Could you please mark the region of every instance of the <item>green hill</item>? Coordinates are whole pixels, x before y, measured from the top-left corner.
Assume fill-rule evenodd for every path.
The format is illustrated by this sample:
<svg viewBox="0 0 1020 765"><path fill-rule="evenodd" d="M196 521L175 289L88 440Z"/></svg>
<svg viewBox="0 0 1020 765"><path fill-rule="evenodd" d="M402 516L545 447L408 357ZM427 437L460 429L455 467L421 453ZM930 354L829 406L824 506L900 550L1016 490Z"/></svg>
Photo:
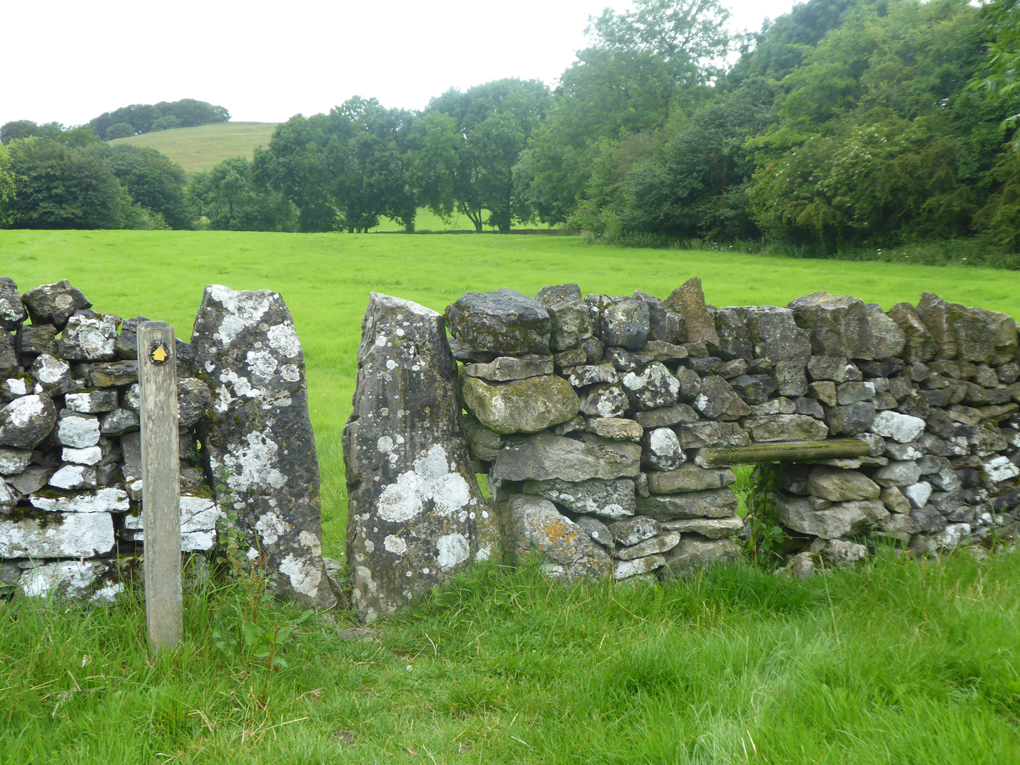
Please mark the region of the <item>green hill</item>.
<svg viewBox="0 0 1020 765"><path fill-rule="evenodd" d="M212 168L222 160L239 155L251 158L255 147L268 145L277 123L245 123L230 122L155 132L109 141L114 145L123 143L132 145L153 147L174 161L182 165L189 175Z"/></svg>

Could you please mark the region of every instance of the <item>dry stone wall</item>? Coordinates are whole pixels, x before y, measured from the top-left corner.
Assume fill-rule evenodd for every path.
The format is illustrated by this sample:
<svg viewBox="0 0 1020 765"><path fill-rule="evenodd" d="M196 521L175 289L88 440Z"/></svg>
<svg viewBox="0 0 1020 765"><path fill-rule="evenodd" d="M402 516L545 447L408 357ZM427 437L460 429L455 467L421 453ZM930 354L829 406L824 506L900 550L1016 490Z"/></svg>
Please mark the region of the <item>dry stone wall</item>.
<svg viewBox="0 0 1020 765"><path fill-rule="evenodd" d="M138 571L144 542L136 332L144 316L127 320L94 311L88 298L66 281L20 292L11 278L0 278L0 596L56 594L72 598L112 599ZM237 527L250 557L266 565L271 588L306 605L329 605L334 601L322 568L318 492L318 469L307 418L303 358L293 324L279 295L209 287L190 343L176 342L181 465L181 542L184 553L212 554L225 527ZM273 498L266 498L266 481L272 482ZM257 493L266 508L250 499Z"/></svg>
<svg viewBox="0 0 1020 765"><path fill-rule="evenodd" d="M1016 321L1007 315L948 303L926 292L916 306L901 302L888 311L853 297L814 293L785 306L713 307L706 304L699 279L694 278L663 299L639 292L631 296L586 295L574 284L543 288L534 298L508 289L465 295L446 309L451 354L460 362L458 380L463 429L477 473L487 473L493 507L502 524L504 556L512 560L537 550L550 574L568 579L607 575L620 580L642 575L673 576L715 560L735 559L744 523L736 514L732 463L785 461L793 444L798 461L779 476L772 505L789 536L788 553L825 557L838 566L867 554L867 537L884 537L925 553L1015 532L1020 515L1020 364ZM811 443L833 446L853 438L845 458L811 459ZM414 367L390 371L414 379Z"/></svg>

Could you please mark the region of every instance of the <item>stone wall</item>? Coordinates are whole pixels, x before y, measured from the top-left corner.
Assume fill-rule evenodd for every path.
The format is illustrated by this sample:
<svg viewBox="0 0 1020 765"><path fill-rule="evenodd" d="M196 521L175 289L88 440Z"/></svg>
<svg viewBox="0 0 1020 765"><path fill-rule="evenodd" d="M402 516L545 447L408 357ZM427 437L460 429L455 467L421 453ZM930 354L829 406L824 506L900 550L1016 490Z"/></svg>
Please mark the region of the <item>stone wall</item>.
<svg viewBox="0 0 1020 765"><path fill-rule="evenodd" d="M20 293L14 281L0 277L0 596L57 594L75 598L112 599L137 572L143 548L141 454L136 331L145 318L123 319L92 310L92 303L66 280ZM307 418L303 358L293 323L279 295L269 292L245 293L212 286L206 292L190 344L177 340L182 552L210 554L216 549L219 531L234 525L250 559L266 566L271 585L279 594L306 604L328 605L334 602L322 568L317 465Z"/></svg>
<svg viewBox="0 0 1020 765"><path fill-rule="evenodd" d="M882 536L919 551L933 551L1015 530L1020 513L1020 416L1020 366L1016 322L1007 315L951 304L925 292L917 306L901 303L887 311L858 299L815 292L784 307L766 306L716 308L706 305L699 279L691 279L664 300L637 291L633 296L582 295L576 284L544 288L534 298L509 290L464 295L445 311L449 345L460 366L454 382L461 396L463 430L477 473L487 473L493 508L502 523L502 548L510 560L538 549L550 573L561 577L675 575L708 561L735 558L744 524L737 516L730 464L788 459L777 454L790 445L854 439L848 457L800 461L782 473L772 501L789 536L788 553L821 554L837 564L867 554L866 536ZM368 570L393 564L393 559L358 548L359 565ZM389 437L397 438L417 421L408 418L387 423ZM417 372L390 358L389 374L415 380ZM393 537L416 533L412 518L386 532ZM756 458L726 461L726 455L746 454L751 446ZM365 508L359 526L373 525L372 508Z"/></svg>

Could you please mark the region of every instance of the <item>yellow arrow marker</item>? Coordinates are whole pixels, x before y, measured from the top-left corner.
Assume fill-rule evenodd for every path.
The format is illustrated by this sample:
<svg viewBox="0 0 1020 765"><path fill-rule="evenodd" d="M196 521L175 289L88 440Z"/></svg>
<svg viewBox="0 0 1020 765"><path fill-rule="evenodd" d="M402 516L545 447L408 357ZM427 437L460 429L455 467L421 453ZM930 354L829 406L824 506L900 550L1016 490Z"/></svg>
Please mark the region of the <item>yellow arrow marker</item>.
<svg viewBox="0 0 1020 765"><path fill-rule="evenodd" d="M151 357L153 361L160 364L166 361L168 357L167 352L163 346L158 346L151 352Z"/></svg>

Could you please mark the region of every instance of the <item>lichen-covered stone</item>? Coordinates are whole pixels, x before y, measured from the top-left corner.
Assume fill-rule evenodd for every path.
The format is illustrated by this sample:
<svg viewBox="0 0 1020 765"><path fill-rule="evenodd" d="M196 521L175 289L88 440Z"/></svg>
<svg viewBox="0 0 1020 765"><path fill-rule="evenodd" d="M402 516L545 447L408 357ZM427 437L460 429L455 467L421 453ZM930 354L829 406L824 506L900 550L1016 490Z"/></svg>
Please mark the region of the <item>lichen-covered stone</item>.
<svg viewBox="0 0 1020 765"><path fill-rule="evenodd" d="M731 446L747 446L751 444L750 436L735 422L700 421L692 423L681 423L676 426L677 432L681 445L684 449Z"/></svg>
<svg viewBox="0 0 1020 765"><path fill-rule="evenodd" d="M610 524L609 529L616 544L626 546L632 546L656 536L660 530L660 526L658 522L650 518L639 516Z"/></svg>
<svg viewBox="0 0 1020 765"><path fill-rule="evenodd" d="M32 453L29 449L17 449L0 447L0 475L6 476L13 475L20 473L27 468L31 461Z"/></svg>
<svg viewBox="0 0 1020 765"><path fill-rule="evenodd" d="M461 378L464 404L484 426L503 434L537 432L567 421L576 416L580 408L580 401L570 384L561 377L553 375L538 376L501 383L491 383L481 379L467 376Z"/></svg>
<svg viewBox="0 0 1020 765"><path fill-rule="evenodd" d="M820 441L827 438L829 431L825 424L809 416L794 414L777 414L764 416L750 417L742 421L743 426L753 442L760 443L791 441Z"/></svg>
<svg viewBox="0 0 1020 765"><path fill-rule="evenodd" d="M31 318L33 325L48 324L54 325L58 331L63 329L71 315L80 310L90 308L92 304L78 289L73 287L67 279L53 284L40 286L29 290L22 295L22 301Z"/></svg>
<svg viewBox="0 0 1020 765"><path fill-rule="evenodd" d="M0 329L11 331L16 331L25 318L25 310L16 283L8 277L0 277Z"/></svg>
<svg viewBox="0 0 1020 765"><path fill-rule="evenodd" d="M235 525L242 537L242 548L252 557L264 556L268 590L304 606L328 607L335 602L322 565L318 462L308 411L303 352L289 312L280 294L271 291L243 292L220 286L207 286L195 323L192 342L196 365L210 382L214 401L210 416L200 419L199 436L207 475L217 477L216 503L237 513Z"/></svg>
<svg viewBox="0 0 1020 765"><path fill-rule="evenodd" d="M867 317L870 324L872 339L872 359L878 360L894 359L902 353L906 342L906 335L900 326L890 317L884 313L879 304L866 304ZM892 376L887 374L881 376Z"/></svg>
<svg viewBox="0 0 1020 765"><path fill-rule="evenodd" d="M20 449L34 449L52 431L57 419L57 413L53 403L49 397L44 395L32 395L15 399L0 411L0 445Z"/></svg>
<svg viewBox="0 0 1020 765"><path fill-rule="evenodd" d="M212 498L181 494L179 503L180 513L181 550L186 553L211 550L215 547L218 524L225 518L225 514ZM130 541L144 542L144 524L145 516L144 512L138 516L127 515L124 520L125 535Z"/></svg>
<svg viewBox="0 0 1020 765"><path fill-rule="evenodd" d="M551 326L550 345L552 349L559 351L578 347L582 340L592 336L593 328L587 305L582 298L580 290L577 284L556 285L539 289L536 299L546 307L550 317Z"/></svg>
<svg viewBox="0 0 1020 765"><path fill-rule="evenodd" d="M6 377L21 371L18 361L14 338L7 330L0 328L0 377Z"/></svg>
<svg viewBox="0 0 1020 765"><path fill-rule="evenodd" d="M591 417L618 418L625 414L630 404L629 398L619 384L604 384L592 386L581 400L579 411Z"/></svg>
<svg viewBox="0 0 1020 765"><path fill-rule="evenodd" d="M680 383L661 362L652 362L639 372L629 372L622 376L621 383L623 388L634 407L641 410L647 410L670 406L677 402L680 391Z"/></svg>
<svg viewBox="0 0 1020 765"><path fill-rule="evenodd" d="M140 428L140 422L139 413L128 409L117 408L103 415L100 421L100 434L105 435L116 436Z"/></svg>
<svg viewBox="0 0 1020 765"><path fill-rule="evenodd" d="M699 421L699 417L692 407L686 404L678 404L671 406L644 411L638 411L633 414L634 420L644 428L654 428L671 426L683 422L690 423Z"/></svg>
<svg viewBox="0 0 1020 765"><path fill-rule="evenodd" d="M776 383L769 375L754 375L740 374L727 381L744 402L750 405L757 405L765 402L779 389Z"/></svg>
<svg viewBox="0 0 1020 765"><path fill-rule="evenodd" d="M728 468L705 469L694 465L683 465L676 469L666 472L656 472L648 474L648 489L653 494L668 494L724 488L735 483L736 477L732 469Z"/></svg>
<svg viewBox="0 0 1020 765"><path fill-rule="evenodd" d="M715 320L706 305L701 279L697 277L693 277L673 291L665 302L668 309L683 316L686 328L687 342L703 342L717 347L721 341L715 327Z"/></svg>
<svg viewBox="0 0 1020 765"><path fill-rule="evenodd" d="M475 351L484 351L498 355L549 354L550 348L551 320L549 313L541 302L511 289L501 289L493 292L483 293L468 293L447 307L445 315L446 325L452 336Z"/></svg>
<svg viewBox="0 0 1020 765"><path fill-rule="evenodd" d="M855 435L869 430L872 426L876 416L876 410L873 404L869 402L858 402L851 405L830 407L826 417L826 422L832 435Z"/></svg>
<svg viewBox="0 0 1020 765"><path fill-rule="evenodd" d="M651 538L630 546L619 546L614 549L613 556L621 560L633 560L654 555L660 555L669 551L676 547L681 539L681 534L675 531L666 530Z"/></svg>
<svg viewBox="0 0 1020 765"><path fill-rule="evenodd" d="M852 535L880 525L889 517L889 512L879 499L842 502L817 511L809 500L777 492L772 495L778 519L788 528L797 532L830 539Z"/></svg>
<svg viewBox="0 0 1020 765"><path fill-rule="evenodd" d="M101 427L99 419L95 416L82 414L63 409L59 414L59 419L57 423L57 440L63 446L73 448L88 448L98 444L101 434Z"/></svg>
<svg viewBox="0 0 1020 765"><path fill-rule="evenodd" d="M844 356L851 358L872 359L874 354L874 344L869 317L864 303L860 299L849 296L836 297L826 292L817 292L792 301L789 305L799 326L808 330L813 353L817 355Z"/></svg>
<svg viewBox="0 0 1020 765"><path fill-rule="evenodd" d="M16 349L20 354L33 355L44 353L57 354L56 341L57 328L48 324L41 325L23 325L19 328L15 340Z"/></svg>
<svg viewBox="0 0 1020 765"><path fill-rule="evenodd" d="M664 301L656 297L640 291L635 291L633 297L646 303L649 311L649 326L648 341L666 344L679 348L677 344L685 341L687 337L685 320L681 315L669 309Z"/></svg>
<svg viewBox="0 0 1020 765"><path fill-rule="evenodd" d="M686 461L686 456L674 431L668 428L658 428L644 432L642 439L642 464L654 470L674 470Z"/></svg>
<svg viewBox="0 0 1020 765"><path fill-rule="evenodd" d="M635 515L635 488L633 480L622 478L613 480L591 479L575 482L554 479L548 480L528 480L524 482L523 493L536 495L557 503L573 513L597 515L609 519L618 519Z"/></svg>
<svg viewBox="0 0 1020 765"><path fill-rule="evenodd" d="M617 384L620 380L619 375L613 365L609 363L594 365L581 365L570 369L567 373L567 379L574 388L582 388L597 384Z"/></svg>
<svg viewBox="0 0 1020 765"><path fill-rule="evenodd" d="M72 411L89 414L93 414L111 411L117 407L118 399L117 390L96 390L86 392L70 393L65 396L65 407Z"/></svg>
<svg viewBox="0 0 1020 765"><path fill-rule="evenodd" d="M69 513L56 520L43 523L34 518L26 517L18 520L0 519L0 558L29 558L34 559L57 558L87 558L109 553L113 548L115 542L112 516L107 513Z"/></svg>
<svg viewBox="0 0 1020 765"><path fill-rule="evenodd" d="M477 363L465 364L461 371L469 377L476 377L495 382L503 382L553 374L554 370L553 356L542 356L533 354L520 357L502 356L488 363Z"/></svg>
<svg viewBox="0 0 1020 765"><path fill-rule="evenodd" d="M535 434L509 437L499 454L493 469L494 478L517 481L557 479L578 482L593 478L610 479L638 476L640 469L641 446L632 443L616 442L593 438L591 444L545 431Z"/></svg>
<svg viewBox="0 0 1020 765"><path fill-rule="evenodd" d="M613 560L613 578L617 581L622 581L654 572L662 568L667 561L663 555L650 555L645 557L629 560Z"/></svg>
<svg viewBox="0 0 1020 765"><path fill-rule="evenodd" d="M373 293L364 318L358 356L359 370L353 411L345 428L343 440L349 498L347 548L353 591L353 604L361 620L369 622L403 608L419 596L477 561L500 558L501 550L496 516L480 493L460 423L456 364L447 344L442 316L415 303Z"/></svg>
<svg viewBox="0 0 1020 765"><path fill-rule="evenodd" d="M789 309L772 306L756 306L741 309L747 327L749 331L755 356L767 358L774 363L785 361L807 362L811 355L811 344L808 331L797 326L792 313Z"/></svg>
<svg viewBox="0 0 1020 765"><path fill-rule="evenodd" d="M642 300L632 298L602 295L588 295L585 299L594 325L595 335L607 345L634 350L642 348L647 340L650 327L650 321L648 304Z"/></svg>
<svg viewBox="0 0 1020 765"><path fill-rule="evenodd" d="M21 573L18 584L20 592L27 597L52 597L61 601L82 601L87 599L99 602L110 602L118 594L124 590L124 584L113 580L117 577L116 562L107 560L80 560L76 561L63 561L35 566Z"/></svg>
<svg viewBox="0 0 1020 765"><path fill-rule="evenodd" d="M735 420L750 414L751 410L748 406L735 392L728 382L717 376L708 376L702 379L700 391L694 401L694 407L706 418L710 420Z"/></svg>
<svg viewBox="0 0 1020 765"><path fill-rule="evenodd" d="M753 359L753 348L750 333L743 319L742 308L727 307L714 310L714 316L715 328L719 339L714 348L715 353L722 358L727 359L742 358L748 360Z"/></svg>
<svg viewBox="0 0 1020 765"><path fill-rule="evenodd" d="M879 497L882 488L865 475L857 471L836 469L824 466L817 466L812 469L806 489L812 494L832 502L841 502L853 500L870 500Z"/></svg>
<svg viewBox="0 0 1020 765"><path fill-rule="evenodd" d="M738 500L730 487L725 488L686 492L668 495L658 495L636 498L636 513L661 521L695 518L724 518L733 516L738 506Z"/></svg>
<svg viewBox="0 0 1020 765"><path fill-rule="evenodd" d="M585 579L596 580L609 575L612 570L609 556L584 530L557 511L551 501L536 496L516 495L507 502L507 550L512 560L519 561L534 552L544 560L543 571L549 576L569 582Z"/></svg>
<svg viewBox="0 0 1020 765"><path fill-rule="evenodd" d="M78 311L71 316L57 341L58 355L65 359L81 361L108 361L116 358L115 344L118 328L121 322L120 317L109 314L103 314L86 309Z"/></svg>
<svg viewBox="0 0 1020 765"><path fill-rule="evenodd" d="M678 545L664 556L666 563L659 576L663 579L684 578L698 571L714 565L732 564L741 559L741 547L733 540L728 538L716 539L709 539L693 534L684 534Z"/></svg>
<svg viewBox="0 0 1020 765"><path fill-rule="evenodd" d="M735 517L728 518L716 519L701 518L666 521L661 524L664 530L675 531L681 534L697 534L709 539L719 539L733 537L739 534L744 528L743 518Z"/></svg>
<svg viewBox="0 0 1020 765"><path fill-rule="evenodd" d="M130 385L138 381L138 365L137 361L124 360L111 362L100 362L86 365L85 370L89 384L96 388L110 388Z"/></svg>

